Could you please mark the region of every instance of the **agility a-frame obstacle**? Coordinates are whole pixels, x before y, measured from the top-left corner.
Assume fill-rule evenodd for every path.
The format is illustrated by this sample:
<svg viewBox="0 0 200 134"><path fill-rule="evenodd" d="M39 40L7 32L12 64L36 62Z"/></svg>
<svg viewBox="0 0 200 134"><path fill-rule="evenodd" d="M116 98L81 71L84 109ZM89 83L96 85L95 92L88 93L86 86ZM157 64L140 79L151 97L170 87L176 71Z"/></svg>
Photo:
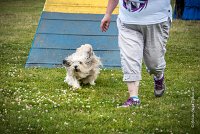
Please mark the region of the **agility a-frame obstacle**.
<svg viewBox="0 0 200 134"><path fill-rule="evenodd" d="M44 7L33 42L27 61L25 67L58 67L62 66L62 60L68 55L72 54L76 48L83 44L87 43L92 44L95 54L100 57L103 63L104 67L120 67L119 48L118 50L117 35L118 33L116 25L116 21L118 9L115 10L112 19L109 30L105 33L101 32L100 27L100 22L103 17L106 10L107 0L83 0L85 1L77 0L46 0Z"/></svg>

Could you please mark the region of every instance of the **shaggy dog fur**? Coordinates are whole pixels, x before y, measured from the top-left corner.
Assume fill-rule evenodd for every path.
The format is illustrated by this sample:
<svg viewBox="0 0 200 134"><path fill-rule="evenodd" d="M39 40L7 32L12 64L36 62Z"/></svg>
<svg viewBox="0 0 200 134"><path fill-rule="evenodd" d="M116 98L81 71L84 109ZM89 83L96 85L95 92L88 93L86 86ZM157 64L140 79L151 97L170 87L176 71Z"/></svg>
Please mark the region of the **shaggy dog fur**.
<svg viewBox="0 0 200 134"><path fill-rule="evenodd" d="M81 45L81 47L77 48L75 53L67 57L63 60L63 65L65 66L67 73L64 82L69 83L67 84L71 86L75 89L81 88L80 85L81 83L95 85L95 80L96 80L98 75L100 72L100 66L102 65L99 57L98 57L94 54L92 46L89 44L84 44L86 45Z"/></svg>

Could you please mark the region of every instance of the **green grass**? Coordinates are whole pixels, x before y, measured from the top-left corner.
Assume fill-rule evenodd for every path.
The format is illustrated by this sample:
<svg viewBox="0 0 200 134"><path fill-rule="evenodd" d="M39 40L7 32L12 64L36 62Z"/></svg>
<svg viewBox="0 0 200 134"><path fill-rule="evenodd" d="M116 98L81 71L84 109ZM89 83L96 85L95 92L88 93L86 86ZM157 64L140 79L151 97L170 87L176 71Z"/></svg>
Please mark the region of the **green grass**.
<svg viewBox="0 0 200 134"><path fill-rule="evenodd" d="M65 75L65 68L59 68L50 69L34 68L26 69L24 67L38 23L41 11L43 7L44 1L38 0L33 1L27 0L0 0L0 57L1 61L0 70L0 131L2 134L7 133L53 133L51 134L60 133L128 133L132 134L139 133L196 133L200 132L200 52L200 22L175 20L173 22L167 47L166 62L167 60L166 77L167 90L163 98L155 98L153 92L153 84L152 77L147 74L143 67L143 80L141 81L140 90L141 106L124 109L115 108L120 104L126 100L128 96L126 85L122 81L122 73L120 69L103 69L96 82L96 86L83 86L82 90L73 91L63 82ZM194 119L194 128L190 127Z"/></svg>

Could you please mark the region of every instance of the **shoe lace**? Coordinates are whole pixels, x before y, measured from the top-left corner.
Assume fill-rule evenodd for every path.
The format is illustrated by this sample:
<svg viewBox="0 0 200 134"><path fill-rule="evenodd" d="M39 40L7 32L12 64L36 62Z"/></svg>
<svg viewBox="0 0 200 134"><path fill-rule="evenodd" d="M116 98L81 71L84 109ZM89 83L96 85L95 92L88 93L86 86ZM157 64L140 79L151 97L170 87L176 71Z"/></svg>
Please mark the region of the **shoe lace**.
<svg viewBox="0 0 200 134"><path fill-rule="evenodd" d="M162 90L163 86L163 80L162 79L160 80L154 80L155 82L155 89L160 90Z"/></svg>

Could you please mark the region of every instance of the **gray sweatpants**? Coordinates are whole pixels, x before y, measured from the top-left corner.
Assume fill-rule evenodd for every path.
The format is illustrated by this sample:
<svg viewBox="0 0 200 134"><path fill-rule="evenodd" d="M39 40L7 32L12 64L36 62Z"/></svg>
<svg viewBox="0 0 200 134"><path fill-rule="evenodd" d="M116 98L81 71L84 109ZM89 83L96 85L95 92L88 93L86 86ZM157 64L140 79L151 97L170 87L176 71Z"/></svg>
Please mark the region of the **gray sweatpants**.
<svg viewBox="0 0 200 134"><path fill-rule="evenodd" d="M144 62L147 68L147 71L151 74L158 75L164 73L164 72L166 65L165 59L166 47L167 40L169 36L170 22L170 20L168 21L157 24L145 25L125 24L121 22L121 21L118 17L117 21L118 31L119 32L118 36L118 40L120 52L121 61L122 69L124 75L123 80L124 81L128 82L141 80L142 59L144 59Z"/></svg>

